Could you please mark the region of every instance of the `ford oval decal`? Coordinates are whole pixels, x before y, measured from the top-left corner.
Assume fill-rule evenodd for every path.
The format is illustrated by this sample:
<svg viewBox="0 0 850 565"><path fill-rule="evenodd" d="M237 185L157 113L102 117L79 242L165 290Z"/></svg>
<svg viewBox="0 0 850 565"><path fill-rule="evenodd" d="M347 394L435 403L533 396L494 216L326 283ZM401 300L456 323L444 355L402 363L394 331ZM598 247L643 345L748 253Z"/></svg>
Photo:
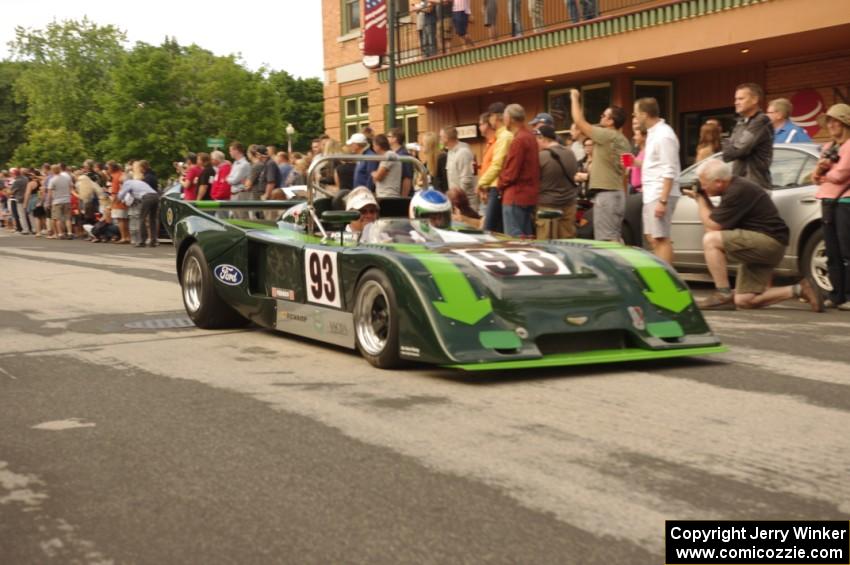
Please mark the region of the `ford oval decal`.
<svg viewBox="0 0 850 565"><path fill-rule="evenodd" d="M223 264L216 267L214 271L215 277L221 282L230 286L237 286L241 284L243 280L243 275L239 269L231 265Z"/></svg>

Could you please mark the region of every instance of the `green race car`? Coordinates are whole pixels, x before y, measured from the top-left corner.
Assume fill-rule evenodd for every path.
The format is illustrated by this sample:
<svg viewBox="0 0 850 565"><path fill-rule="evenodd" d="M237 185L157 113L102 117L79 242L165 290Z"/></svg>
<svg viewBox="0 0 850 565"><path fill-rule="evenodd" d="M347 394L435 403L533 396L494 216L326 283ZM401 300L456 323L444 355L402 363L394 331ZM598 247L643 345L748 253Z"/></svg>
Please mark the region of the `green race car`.
<svg viewBox="0 0 850 565"><path fill-rule="evenodd" d="M163 223L175 242L178 275L187 313L199 328L235 327L251 323L357 350L374 366L389 369L409 360L468 370L520 369L701 355L725 350L706 323L686 286L669 266L642 250L613 243L584 240L519 240L463 227L435 225L432 217L409 217L409 198L380 199L380 217L358 236L347 231L347 223L359 217L358 211L343 212L341 199L313 184L307 188L306 201L183 202L178 186L167 193L162 204ZM244 217L248 208L261 213L264 219L225 219L225 210ZM308 177L320 166L333 156L314 162Z"/></svg>

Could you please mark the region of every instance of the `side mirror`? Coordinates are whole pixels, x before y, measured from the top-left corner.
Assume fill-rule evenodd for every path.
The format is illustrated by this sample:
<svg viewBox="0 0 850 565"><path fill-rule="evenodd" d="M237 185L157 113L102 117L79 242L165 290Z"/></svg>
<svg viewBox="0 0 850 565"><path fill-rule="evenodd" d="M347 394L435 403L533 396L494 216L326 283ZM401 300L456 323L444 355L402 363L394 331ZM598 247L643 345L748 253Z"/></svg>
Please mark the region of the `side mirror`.
<svg viewBox="0 0 850 565"><path fill-rule="evenodd" d="M360 218L360 212L356 210L346 211L330 210L322 213L321 220L329 224L347 224Z"/></svg>
<svg viewBox="0 0 850 565"><path fill-rule="evenodd" d="M547 220L558 219L563 217L563 212L556 210L542 210L537 212L537 218L543 220Z"/></svg>

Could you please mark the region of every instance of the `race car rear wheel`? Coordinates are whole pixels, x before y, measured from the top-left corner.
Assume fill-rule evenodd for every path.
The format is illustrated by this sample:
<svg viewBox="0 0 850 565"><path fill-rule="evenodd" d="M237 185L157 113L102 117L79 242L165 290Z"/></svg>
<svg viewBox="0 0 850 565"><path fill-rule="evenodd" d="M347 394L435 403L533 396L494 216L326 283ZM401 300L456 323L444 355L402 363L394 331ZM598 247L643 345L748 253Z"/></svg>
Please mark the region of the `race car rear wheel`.
<svg viewBox="0 0 850 565"><path fill-rule="evenodd" d="M356 290L353 314L357 349L370 364L378 368L389 369L399 365L398 322L397 300L390 281L384 273L376 269L371 269L361 278Z"/></svg>
<svg viewBox="0 0 850 565"><path fill-rule="evenodd" d="M196 326L205 329L235 328L246 325L249 321L241 316L219 297L214 288L213 277L202 250L198 244L194 243L189 248L184 256L181 266L180 280L184 305L187 313Z"/></svg>

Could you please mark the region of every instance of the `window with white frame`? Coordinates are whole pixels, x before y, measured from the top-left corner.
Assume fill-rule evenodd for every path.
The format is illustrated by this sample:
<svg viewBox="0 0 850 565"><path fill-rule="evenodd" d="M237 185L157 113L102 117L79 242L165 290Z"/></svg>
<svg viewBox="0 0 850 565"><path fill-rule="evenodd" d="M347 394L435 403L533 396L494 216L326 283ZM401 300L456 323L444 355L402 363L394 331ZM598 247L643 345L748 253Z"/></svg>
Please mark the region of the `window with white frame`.
<svg viewBox="0 0 850 565"><path fill-rule="evenodd" d="M346 141L353 134L359 132L365 127L369 125L369 106L367 94L361 94L342 99L342 128Z"/></svg>
<svg viewBox="0 0 850 565"><path fill-rule="evenodd" d="M345 35L360 28L360 0L342 0L342 16L341 20L342 26L342 35Z"/></svg>

